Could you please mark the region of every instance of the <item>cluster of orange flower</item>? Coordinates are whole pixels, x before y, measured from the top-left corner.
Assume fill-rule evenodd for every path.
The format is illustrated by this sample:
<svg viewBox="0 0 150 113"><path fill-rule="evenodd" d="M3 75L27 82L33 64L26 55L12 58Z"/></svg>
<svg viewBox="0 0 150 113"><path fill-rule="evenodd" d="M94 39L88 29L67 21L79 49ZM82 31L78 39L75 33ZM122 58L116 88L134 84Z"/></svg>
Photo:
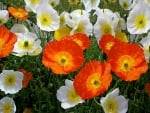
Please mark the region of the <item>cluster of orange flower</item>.
<svg viewBox="0 0 150 113"><path fill-rule="evenodd" d="M147 71L148 67L148 65L145 59L144 52L142 48L137 44L130 43L126 42L123 42L117 39L110 35L104 35L100 41L99 40L99 45L102 50L106 53L108 57L108 61L111 65L111 68L114 73L123 80L127 81L131 81L139 79L140 76Z"/></svg>
<svg viewBox="0 0 150 113"><path fill-rule="evenodd" d="M52 69L52 71L56 74L69 74L69 73L77 70L83 64L84 60L83 49L88 48L90 44L90 40L89 39L85 34L80 33L70 36L66 36L62 38L63 39L59 41L55 41L47 43L43 52L43 54L42 63L47 67Z"/></svg>
<svg viewBox="0 0 150 113"><path fill-rule="evenodd" d="M11 15L16 19L22 20L26 20L28 17L28 12L22 8L18 8L18 9L13 7L9 7L8 10Z"/></svg>
<svg viewBox="0 0 150 113"><path fill-rule="evenodd" d="M139 79L141 75L147 71L148 67L147 62L146 62L143 50L138 44L134 44L126 42L123 42L116 38L111 35L103 35L100 41L99 42L99 46L107 56L107 58L105 62L101 62L99 61L93 60L85 64L83 68L80 71L75 77L74 82L74 86L76 91L83 99L87 99L92 98L99 95L107 90L111 83L112 79L111 71L112 71L116 74L115 75L126 81L131 81ZM49 42L45 47L43 53L42 63L47 67L51 69L55 74L68 74L77 70L81 67L84 62L85 57L84 59L83 50L84 50L88 48L90 44L90 41L88 37L84 34L80 33L70 36L66 36L61 39L63 40Z"/></svg>

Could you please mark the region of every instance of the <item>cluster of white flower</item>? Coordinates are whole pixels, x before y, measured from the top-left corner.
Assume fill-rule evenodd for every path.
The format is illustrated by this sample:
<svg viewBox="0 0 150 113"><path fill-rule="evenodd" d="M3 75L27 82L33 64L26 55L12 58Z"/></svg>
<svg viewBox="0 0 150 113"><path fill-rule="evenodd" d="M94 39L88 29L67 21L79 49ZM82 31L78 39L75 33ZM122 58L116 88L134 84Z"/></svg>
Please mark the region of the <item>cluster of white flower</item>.
<svg viewBox="0 0 150 113"><path fill-rule="evenodd" d="M15 94L19 92L22 88L22 84L23 76L24 76L22 72L10 70L3 70L1 74L0 72L0 90L2 91L6 94ZM5 96L7 97L3 97L0 101L0 113L15 113L16 111L16 106L14 100L12 98Z"/></svg>
<svg viewBox="0 0 150 113"><path fill-rule="evenodd" d="M111 92L106 95L106 97L101 97L100 102L100 104L104 110L105 113L126 113L128 109L128 101L124 96L120 95L119 94L119 88L117 88L115 89ZM76 93L73 86L73 81L66 79L65 82L65 86L61 86L57 91L57 95L56 93L57 98L61 103L61 107L65 109L67 109L73 107L78 104L84 102L80 96L76 94Z"/></svg>
<svg viewBox="0 0 150 113"><path fill-rule="evenodd" d="M20 57L26 55L34 56L40 54L42 52L42 48L40 44L41 44L41 40L39 39L35 33L29 32L29 31L26 26L25 26L22 24L14 24L14 26L12 26L11 31L17 35L17 41L14 46L14 48L12 52L13 55L20 56Z"/></svg>

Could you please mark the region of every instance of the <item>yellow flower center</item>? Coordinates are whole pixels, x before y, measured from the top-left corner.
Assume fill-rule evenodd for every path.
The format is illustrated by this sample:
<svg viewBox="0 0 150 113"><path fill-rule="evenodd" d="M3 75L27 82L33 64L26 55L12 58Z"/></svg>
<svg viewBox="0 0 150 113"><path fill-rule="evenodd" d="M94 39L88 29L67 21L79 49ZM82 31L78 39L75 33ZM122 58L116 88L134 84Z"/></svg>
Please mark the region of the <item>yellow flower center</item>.
<svg viewBox="0 0 150 113"><path fill-rule="evenodd" d="M147 20L146 16L141 14L142 15L137 15L134 21L135 26L139 29L145 28L146 24L147 24Z"/></svg>
<svg viewBox="0 0 150 113"><path fill-rule="evenodd" d="M77 27L77 28L74 33L80 33L78 32L83 33L84 33L85 27L86 26L82 23L79 23Z"/></svg>
<svg viewBox="0 0 150 113"><path fill-rule="evenodd" d="M118 113L118 105L117 101L113 98L108 98L104 104L104 108L105 108L107 113Z"/></svg>
<svg viewBox="0 0 150 113"><path fill-rule="evenodd" d="M30 0L31 5L35 5L39 3L41 1L39 0Z"/></svg>
<svg viewBox="0 0 150 113"><path fill-rule="evenodd" d="M48 3L50 4L50 5L54 7L56 6L56 2L54 1Z"/></svg>
<svg viewBox="0 0 150 113"><path fill-rule="evenodd" d="M95 91L95 89L99 89L97 88L101 87L101 81L98 73L94 73L91 75L90 76L87 81L87 88L91 90Z"/></svg>
<svg viewBox="0 0 150 113"><path fill-rule="evenodd" d="M110 24L105 23L105 24L102 25L101 30L102 34L112 34L112 28Z"/></svg>
<svg viewBox="0 0 150 113"><path fill-rule="evenodd" d="M21 40L23 41L19 41L18 44L21 49L26 50L31 50L34 44L34 43L28 40Z"/></svg>
<svg viewBox="0 0 150 113"><path fill-rule="evenodd" d="M76 94L75 90L74 89L70 89L67 94L68 100L71 102L75 103L79 101L80 101L80 96Z"/></svg>
<svg viewBox="0 0 150 113"><path fill-rule="evenodd" d="M10 74L6 76L5 76L4 80L4 84L7 86L14 86L16 83L17 79L15 75Z"/></svg>
<svg viewBox="0 0 150 113"><path fill-rule="evenodd" d="M62 27L54 32L54 39L58 41L59 39L60 41L62 37L66 35L69 35L71 30L71 29L65 26L63 27Z"/></svg>
<svg viewBox="0 0 150 113"><path fill-rule="evenodd" d="M64 17L65 16L60 16L60 24L62 24L63 25L66 21Z"/></svg>
<svg viewBox="0 0 150 113"><path fill-rule="evenodd" d="M90 0L90 3L93 4L94 4L95 0Z"/></svg>
<svg viewBox="0 0 150 113"><path fill-rule="evenodd" d="M134 60L131 56L127 55L122 56L118 61L119 65L119 69L120 67L122 71L126 72L130 70L134 65Z"/></svg>
<svg viewBox="0 0 150 113"><path fill-rule="evenodd" d="M11 113L13 111L13 107L11 103L7 102L6 101L3 105L2 103L2 113Z"/></svg>
<svg viewBox="0 0 150 113"><path fill-rule="evenodd" d="M17 17L22 17L22 13L20 12L16 12L15 15Z"/></svg>
<svg viewBox="0 0 150 113"><path fill-rule="evenodd" d="M55 55L55 59L57 60L58 64L60 64L60 65L65 67L66 66L70 65L70 64L72 61L72 56L67 52L59 52L59 53Z"/></svg>
<svg viewBox="0 0 150 113"><path fill-rule="evenodd" d="M48 26L52 23L52 19L50 15L45 13L43 14L41 14L39 18L40 22L43 26Z"/></svg>
<svg viewBox="0 0 150 113"><path fill-rule="evenodd" d="M129 5L128 4L125 0L122 4L122 7L126 9L126 7L127 9Z"/></svg>

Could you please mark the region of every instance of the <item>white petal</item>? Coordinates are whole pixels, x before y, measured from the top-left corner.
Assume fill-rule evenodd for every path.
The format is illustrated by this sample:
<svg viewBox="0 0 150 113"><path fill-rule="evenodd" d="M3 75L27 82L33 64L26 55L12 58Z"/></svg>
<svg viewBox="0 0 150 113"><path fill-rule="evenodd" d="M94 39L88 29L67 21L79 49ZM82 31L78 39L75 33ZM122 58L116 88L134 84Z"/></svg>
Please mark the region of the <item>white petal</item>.
<svg viewBox="0 0 150 113"><path fill-rule="evenodd" d="M119 108L118 109L119 112L117 113L126 113L128 109L128 100L124 98L126 97L123 96L118 96L117 100L118 102L119 107L118 105Z"/></svg>
<svg viewBox="0 0 150 113"><path fill-rule="evenodd" d="M56 96L58 100L62 102L66 102L68 99L67 95L69 88L65 86L61 86L57 91L57 92Z"/></svg>

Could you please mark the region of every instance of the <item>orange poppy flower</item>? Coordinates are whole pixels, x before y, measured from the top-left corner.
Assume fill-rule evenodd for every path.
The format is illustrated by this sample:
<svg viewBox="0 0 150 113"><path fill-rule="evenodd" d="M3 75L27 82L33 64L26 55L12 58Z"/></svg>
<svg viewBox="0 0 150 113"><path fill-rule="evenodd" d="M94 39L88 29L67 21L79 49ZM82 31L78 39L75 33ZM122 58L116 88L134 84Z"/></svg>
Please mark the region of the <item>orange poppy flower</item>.
<svg viewBox="0 0 150 113"><path fill-rule="evenodd" d="M76 34L64 36L62 39L65 40L63 39L67 39L75 41L82 49L83 50L87 49L89 47L91 43L91 41L87 35L83 33L76 33Z"/></svg>
<svg viewBox="0 0 150 113"><path fill-rule="evenodd" d="M75 71L83 64L84 58L82 49L73 41L71 40L61 40L59 41L55 41L47 43L47 44L44 49L43 51L42 62L45 66L51 69L54 73L59 74L67 74L71 72Z"/></svg>
<svg viewBox="0 0 150 113"><path fill-rule="evenodd" d="M8 56L12 51L14 47L14 45L17 40L17 36L13 33L9 31L6 27L1 26L0 29L0 58L2 58Z"/></svg>
<svg viewBox="0 0 150 113"><path fill-rule="evenodd" d="M28 13L25 9L21 8L15 9L17 8L11 7L9 7L8 10L9 12L15 19L24 20L28 18Z"/></svg>
<svg viewBox="0 0 150 113"><path fill-rule="evenodd" d="M129 81L138 80L141 75L141 74L146 72L148 68L148 66L146 62L143 49L137 44L133 44L124 42L118 42L120 41L116 42L115 43L114 45L109 52L108 57L108 61L110 62L112 69L113 72L115 72L116 76L120 77L122 80Z"/></svg>
<svg viewBox="0 0 150 113"><path fill-rule="evenodd" d="M119 41L112 35L110 34L106 34L104 35L103 35L99 42L99 46L102 50L104 53L108 54L110 50L115 43L115 41Z"/></svg>
<svg viewBox="0 0 150 113"><path fill-rule="evenodd" d="M73 41L75 41L82 49L83 50L87 49L90 45L91 43L90 39L89 38L86 34L82 33L77 33L73 35L72 36Z"/></svg>
<svg viewBox="0 0 150 113"><path fill-rule="evenodd" d="M146 83L144 89L145 87L145 91L148 95L150 98L150 83Z"/></svg>
<svg viewBox="0 0 150 113"><path fill-rule="evenodd" d="M29 82L32 78L32 73L27 71L23 69L19 69L18 71L22 72L24 75L22 83L22 87L25 88L26 88Z"/></svg>
<svg viewBox="0 0 150 113"><path fill-rule="evenodd" d="M108 88L109 87L112 80L111 72L111 68L109 63L102 63L98 61L93 60L93 61L88 62L78 74L76 75L73 83L76 93L82 97L82 99L90 99L95 97L105 92Z"/></svg>

